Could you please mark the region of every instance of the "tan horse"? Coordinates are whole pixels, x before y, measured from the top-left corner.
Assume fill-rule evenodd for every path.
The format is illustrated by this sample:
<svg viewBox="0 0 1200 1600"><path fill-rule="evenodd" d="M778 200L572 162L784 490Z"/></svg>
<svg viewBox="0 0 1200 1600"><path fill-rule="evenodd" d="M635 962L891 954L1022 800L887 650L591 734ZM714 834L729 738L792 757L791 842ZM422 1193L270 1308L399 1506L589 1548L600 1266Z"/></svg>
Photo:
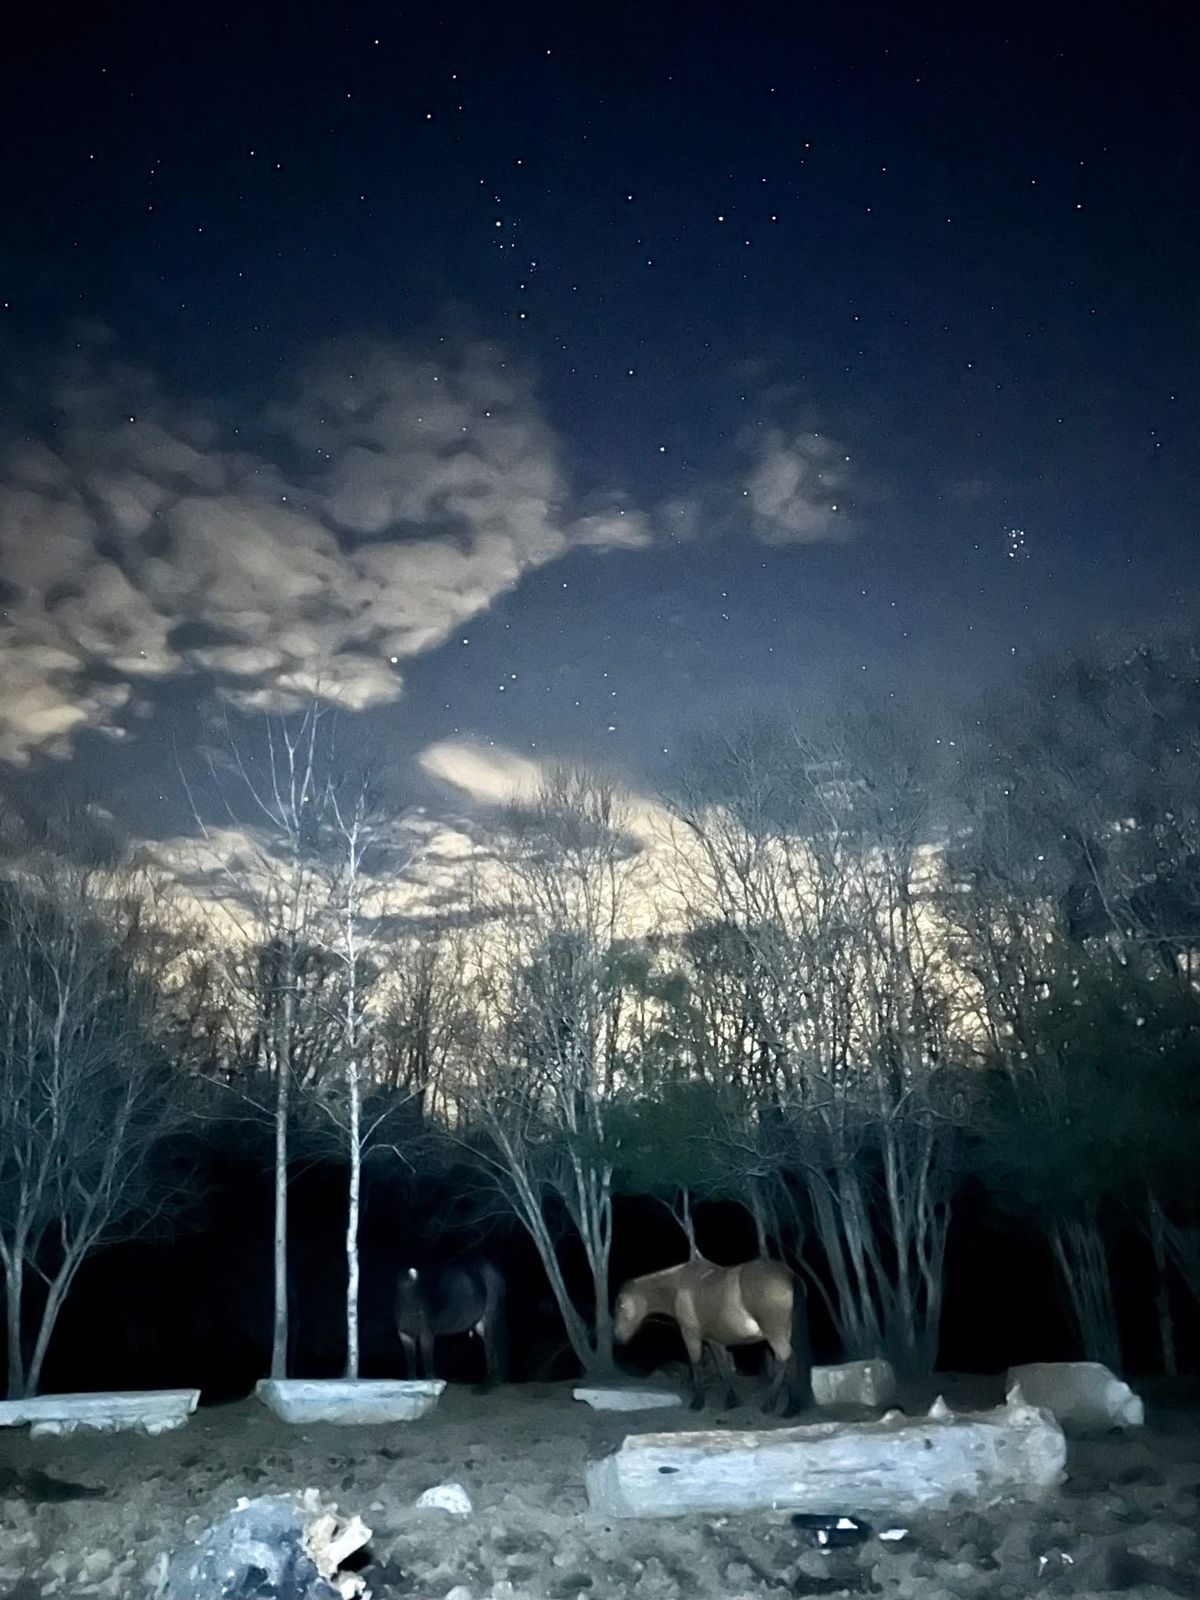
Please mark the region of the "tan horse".
<svg viewBox="0 0 1200 1600"><path fill-rule="evenodd" d="M811 1404L811 1378L805 1288L785 1265L759 1258L733 1267L723 1267L699 1258L680 1265L627 1281L618 1292L613 1330L619 1343L627 1343L650 1316L665 1316L677 1322L686 1347L694 1386L693 1410L704 1406L702 1367L704 1349L709 1348L727 1389L726 1405L736 1405L735 1370L730 1348L766 1342L776 1367L763 1403L767 1410L787 1385L786 1416Z"/></svg>

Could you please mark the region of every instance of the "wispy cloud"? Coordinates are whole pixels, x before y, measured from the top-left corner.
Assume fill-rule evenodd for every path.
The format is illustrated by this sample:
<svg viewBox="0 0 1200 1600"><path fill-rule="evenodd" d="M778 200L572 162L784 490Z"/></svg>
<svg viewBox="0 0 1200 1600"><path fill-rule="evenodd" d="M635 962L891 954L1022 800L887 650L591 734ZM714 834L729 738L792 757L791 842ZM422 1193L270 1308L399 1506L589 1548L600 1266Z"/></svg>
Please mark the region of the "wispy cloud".
<svg viewBox="0 0 1200 1600"><path fill-rule="evenodd" d="M445 740L427 746L418 757L418 764L427 774L456 789L477 803L489 806L500 806L531 797L536 792L543 775L543 769L538 763L505 749L457 740Z"/></svg>
<svg viewBox="0 0 1200 1600"><path fill-rule="evenodd" d="M789 434L777 429L754 439L751 463L742 488L754 517L754 530L758 538L768 544L812 543L844 538L849 534L849 517L845 499L850 483L850 456L843 445L823 434L810 431Z"/></svg>
<svg viewBox="0 0 1200 1600"><path fill-rule="evenodd" d="M700 479L695 486L659 504L654 516L658 536L680 545L715 538L753 539L773 547L848 540L856 532L851 504L862 496L861 482L852 465L849 449L830 435L805 427L777 427L748 429L738 439L731 473Z"/></svg>
<svg viewBox="0 0 1200 1600"><path fill-rule="evenodd" d="M287 707L316 692L353 709L389 701L401 694L401 663L436 646L531 572L578 547L636 549L649 541L644 517L618 500L577 513L557 441L528 382L492 347L474 344L436 361L375 343L323 355L302 371L290 394L242 425L166 395L150 374L117 363L103 340L93 338L64 373L25 400L54 418L47 445L16 438L0 454L0 573L4 581L0 658L6 693L0 705L0 758L22 764L38 751L63 754L84 727L120 734L142 687L173 676L206 673L218 692L242 707Z"/></svg>

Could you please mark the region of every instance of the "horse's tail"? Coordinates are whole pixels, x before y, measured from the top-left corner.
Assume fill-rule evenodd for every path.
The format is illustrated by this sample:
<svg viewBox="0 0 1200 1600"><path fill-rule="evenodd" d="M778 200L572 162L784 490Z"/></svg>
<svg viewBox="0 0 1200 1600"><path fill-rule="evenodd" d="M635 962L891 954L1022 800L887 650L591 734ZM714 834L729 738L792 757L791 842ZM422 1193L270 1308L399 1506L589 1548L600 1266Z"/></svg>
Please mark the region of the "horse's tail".
<svg viewBox="0 0 1200 1600"><path fill-rule="evenodd" d="M792 1381L792 1404L800 1408L812 1405L812 1355L810 1338L806 1288L800 1274L794 1271L791 1274L791 1307L790 1330Z"/></svg>

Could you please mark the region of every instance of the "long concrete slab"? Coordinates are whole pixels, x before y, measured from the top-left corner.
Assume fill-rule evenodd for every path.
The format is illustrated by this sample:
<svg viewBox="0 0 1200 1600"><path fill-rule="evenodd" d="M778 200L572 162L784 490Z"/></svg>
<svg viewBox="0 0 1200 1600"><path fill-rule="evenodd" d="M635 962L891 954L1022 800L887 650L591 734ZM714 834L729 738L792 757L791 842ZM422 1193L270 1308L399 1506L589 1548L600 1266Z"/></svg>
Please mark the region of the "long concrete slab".
<svg viewBox="0 0 1200 1600"><path fill-rule="evenodd" d="M591 1510L609 1518L677 1517L700 1513L781 1510L828 1514L896 1516L949 1508L958 1501L982 1507L1006 1498L1035 1499L1062 1481L1067 1449L1062 1429L1048 1412L1015 1403L988 1413L954 1416L942 1402L926 1417L914 1420L895 1413L881 1420L855 1424L830 1422L778 1429L630 1435L617 1451L587 1466L586 1485Z"/></svg>
<svg viewBox="0 0 1200 1600"><path fill-rule="evenodd" d="M156 1434L184 1426L196 1409L201 1394L198 1389L53 1394L0 1402L0 1426L30 1426L32 1435L68 1434L80 1430L104 1432L139 1431Z"/></svg>

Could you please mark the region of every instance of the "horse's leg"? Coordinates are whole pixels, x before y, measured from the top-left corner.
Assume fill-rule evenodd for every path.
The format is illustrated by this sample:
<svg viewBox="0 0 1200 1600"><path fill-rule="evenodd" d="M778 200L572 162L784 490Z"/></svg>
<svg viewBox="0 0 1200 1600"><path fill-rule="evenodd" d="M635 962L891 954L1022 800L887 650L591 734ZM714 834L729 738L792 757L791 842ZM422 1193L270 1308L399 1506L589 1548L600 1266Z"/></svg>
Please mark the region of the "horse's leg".
<svg viewBox="0 0 1200 1600"><path fill-rule="evenodd" d="M401 1333L399 1337L402 1351L405 1376L410 1379L417 1376L416 1367L416 1340L410 1335Z"/></svg>
<svg viewBox="0 0 1200 1600"><path fill-rule="evenodd" d="M428 1318L424 1318L418 1339L421 1369L420 1377L424 1379L430 1379L435 1376L434 1365L434 1353L435 1337L429 1322Z"/></svg>
<svg viewBox="0 0 1200 1600"><path fill-rule="evenodd" d="M762 1402L762 1409L767 1412L779 1409L784 1416L790 1416L797 1410L794 1377L795 1358L790 1336L790 1318L780 1318L771 1318L772 1326L764 1329L769 1350L770 1375L767 1389Z"/></svg>
<svg viewBox="0 0 1200 1600"><path fill-rule="evenodd" d="M811 1402L811 1389L804 1383L796 1353L788 1340L781 1337L770 1341L774 1371L763 1400L763 1411L778 1411L783 1418L790 1418L805 1410Z"/></svg>
<svg viewBox="0 0 1200 1600"><path fill-rule="evenodd" d="M713 1359L720 1377L724 1382L726 1391L724 1404L726 1409L734 1408L740 1404L736 1381L736 1369L733 1357L726 1347L716 1342L710 1342Z"/></svg>
<svg viewBox="0 0 1200 1600"><path fill-rule="evenodd" d="M694 1411L703 1410L705 1405L705 1394L703 1368L704 1356L704 1341L698 1330L688 1327L681 1327L688 1358L693 1391L693 1397L689 1407Z"/></svg>
<svg viewBox="0 0 1200 1600"><path fill-rule="evenodd" d="M487 1303L478 1329L484 1345L488 1389L502 1383L507 1378L507 1340L505 1286L498 1273L489 1273Z"/></svg>
<svg viewBox="0 0 1200 1600"><path fill-rule="evenodd" d="M779 1408L780 1395L787 1380L788 1372L788 1362L778 1356L773 1348L769 1346L767 1361L768 1371L768 1384L762 1400L762 1410L769 1413ZM787 1414L786 1407L783 1414Z"/></svg>

